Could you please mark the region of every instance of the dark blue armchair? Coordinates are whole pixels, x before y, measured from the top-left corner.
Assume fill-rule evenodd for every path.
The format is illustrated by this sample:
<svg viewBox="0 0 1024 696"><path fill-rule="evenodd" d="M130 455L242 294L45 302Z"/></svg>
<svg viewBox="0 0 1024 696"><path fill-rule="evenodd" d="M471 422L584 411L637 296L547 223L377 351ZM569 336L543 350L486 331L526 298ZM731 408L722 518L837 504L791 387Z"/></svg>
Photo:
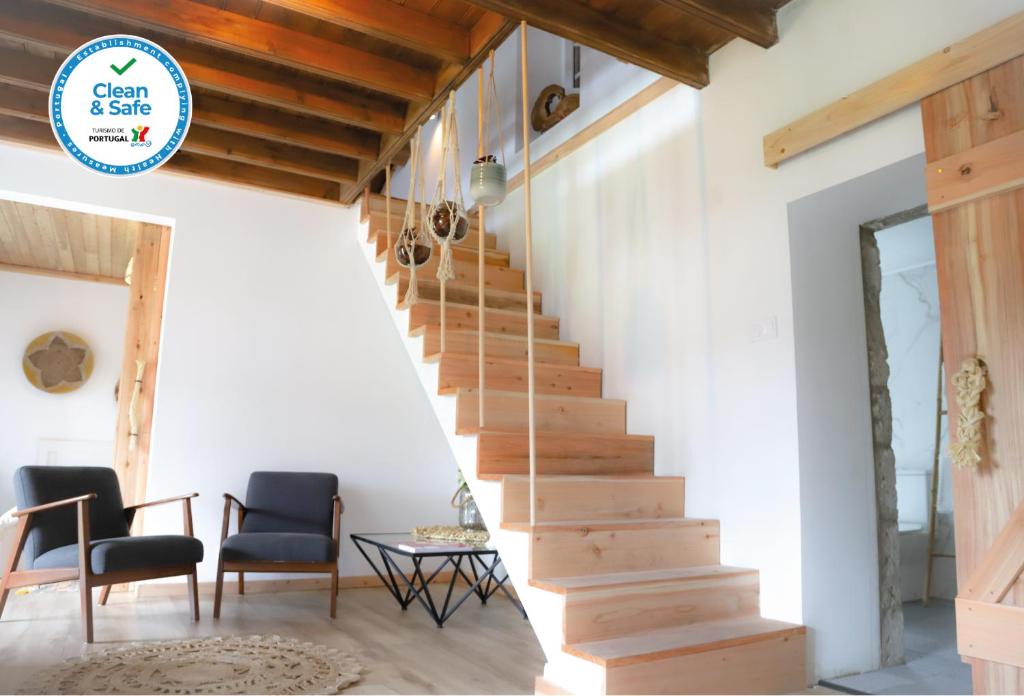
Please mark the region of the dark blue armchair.
<svg viewBox="0 0 1024 696"><path fill-rule="evenodd" d="M197 565L203 559L203 544L192 535L191 500L197 493L124 507L116 472L106 467L25 466L16 470L14 477L18 524L15 543L0 584L0 617L11 588L76 580L80 587L83 639L90 644L93 640L91 589L101 587L99 602L105 604L112 585L150 579L183 575L187 576L192 619L198 622ZM139 508L181 501L184 515L184 535L130 536L130 527ZM29 569L17 570L23 553L28 560Z"/></svg>
<svg viewBox="0 0 1024 696"><path fill-rule="evenodd" d="M338 587L338 567L340 536L340 517L343 511L342 501L338 494L338 479L334 474L287 472L253 472L249 479L245 504L226 492L214 606L214 618L219 618L223 592L223 576L225 572L238 572L238 594L244 594L244 572L278 572L329 573L331 578L330 617L335 619ZM228 536L232 505L238 508L238 533Z"/></svg>

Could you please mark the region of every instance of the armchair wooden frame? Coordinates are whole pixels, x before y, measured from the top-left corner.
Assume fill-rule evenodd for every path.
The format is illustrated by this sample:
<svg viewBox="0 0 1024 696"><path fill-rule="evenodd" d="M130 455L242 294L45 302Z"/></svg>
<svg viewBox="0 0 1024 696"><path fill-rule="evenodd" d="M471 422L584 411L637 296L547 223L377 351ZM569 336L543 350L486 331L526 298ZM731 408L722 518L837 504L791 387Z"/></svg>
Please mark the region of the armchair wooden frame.
<svg viewBox="0 0 1024 696"><path fill-rule="evenodd" d="M219 619L223 593L224 572L238 572L238 595L244 595L244 576L246 572L319 573L327 573L331 575L330 614L331 619L336 618L339 583L339 574L338 563L340 555L340 518L344 508L341 496L333 495L333 508L332 537L334 556L333 561L324 563L317 562L237 561L224 561L223 556L223 544L229 534L231 511L233 505L237 507L237 529L241 532L247 509L243 503L232 495L224 493L225 500L218 563L213 614L214 619Z"/></svg>
<svg viewBox="0 0 1024 696"><path fill-rule="evenodd" d="M19 510L14 513L18 521L14 546L11 550L0 585L0 617L3 612L10 590L22 587L78 580L81 606L83 641L93 643L93 622L91 592L93 588L100 587L99 604L105 605L112 585L138 581L183 575L187 576L189 602L193 621L199 621L197 564L187 564L150 567L94 574L91 567L89 502L98 497L95 492ZM26 570L16 570L26 543L32 517L40 512L71 505L77 505L78 565L73 567ZM198 492L180 496L128 506L124 510L129 529L139 509L182 501L185 535L194 537L191 506L191 499L197 497Z"/></svg>

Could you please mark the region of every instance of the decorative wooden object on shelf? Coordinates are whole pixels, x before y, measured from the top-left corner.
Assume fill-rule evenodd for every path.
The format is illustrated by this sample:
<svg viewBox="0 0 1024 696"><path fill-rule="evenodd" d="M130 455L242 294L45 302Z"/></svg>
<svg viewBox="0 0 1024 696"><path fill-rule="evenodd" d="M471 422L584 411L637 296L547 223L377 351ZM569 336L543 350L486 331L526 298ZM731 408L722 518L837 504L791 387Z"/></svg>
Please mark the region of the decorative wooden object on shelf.
<svg viewBox="0 0 1024 696"><path fill-rule="evenodd" d="M540 133L546 132L569 115L579 107L580 98L578 93L567 94L564 88L556 84L550 84L540 92L532 108L530 121L534 130Z"/></svg>

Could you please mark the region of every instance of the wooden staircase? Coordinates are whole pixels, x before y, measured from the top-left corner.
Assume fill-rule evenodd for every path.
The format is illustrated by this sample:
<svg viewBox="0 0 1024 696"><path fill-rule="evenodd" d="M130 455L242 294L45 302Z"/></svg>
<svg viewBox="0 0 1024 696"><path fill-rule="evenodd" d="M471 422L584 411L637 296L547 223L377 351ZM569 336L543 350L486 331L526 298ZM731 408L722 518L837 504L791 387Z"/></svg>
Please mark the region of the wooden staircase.
<svg viewBox="0 0 1024 696"><path fill-rule="evenodd" d="M409 274L396 264L384 230L383 197L363 196L363 217L377 262L384 265L384 282L398 288L398 310L407 309L409 335L422 340L422 360L437 369L437 394L454 400L453 435L475 437L475 472L459 459L470 484L500 486L495 508L501 530L525 545L524 568L516 568L502 549L511 576L524 578L527 588L517 585L544 646L549 664L534 685L538 693L778 693L801 691L806 687L804 627L760 618L758 571L720 565L718 521L684 516L684 479L654 475L654 438L626 433L626 402L601 397L601 370L579 365L579 345L559 340L559 318L544 315L539 292L528 302L521 271L509 267L509 256L499 251L492 233L485 238L486 365L485 428L478 424L477 248L479 229L474 223L468 240L455 249L456 279L447 285L447 352L441 352L439 286L435 279L437 255L418 275L421 302L408 309L401 304ZM536 316L537 525L529 527L526 336L525 309L530 304ZM560 613L560 625L541 616L549 608ZM394 214L391 233L396 237L402 220ZM559 631L553 643L540 633ZM393 200L393 210L404 210L404 201Z"/></svg>

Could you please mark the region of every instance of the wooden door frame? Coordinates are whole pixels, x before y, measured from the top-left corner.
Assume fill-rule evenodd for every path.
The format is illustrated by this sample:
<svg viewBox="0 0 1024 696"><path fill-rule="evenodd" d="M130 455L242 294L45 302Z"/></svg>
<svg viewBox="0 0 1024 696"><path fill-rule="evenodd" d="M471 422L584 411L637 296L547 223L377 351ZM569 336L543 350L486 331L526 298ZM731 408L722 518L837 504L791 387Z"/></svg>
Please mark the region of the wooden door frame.
<svg viewBox="0 0 1024 696"><path fill-rule="evenodd" d="M137 235L132 263L130 293L119 387L118 409L115 433L113 467L118 476L126 505L132 505L145 500L150 452L152 420L157 388L157 379L172 230L168 225L145 224ZM131 425L131 408L137 380L139 388L135 404L136 426L133 433ZM141 379L137 379L137 361L143 362ZM142 525L141 518L136 524L136 532Z"/></svg>

